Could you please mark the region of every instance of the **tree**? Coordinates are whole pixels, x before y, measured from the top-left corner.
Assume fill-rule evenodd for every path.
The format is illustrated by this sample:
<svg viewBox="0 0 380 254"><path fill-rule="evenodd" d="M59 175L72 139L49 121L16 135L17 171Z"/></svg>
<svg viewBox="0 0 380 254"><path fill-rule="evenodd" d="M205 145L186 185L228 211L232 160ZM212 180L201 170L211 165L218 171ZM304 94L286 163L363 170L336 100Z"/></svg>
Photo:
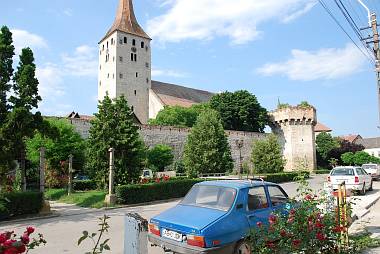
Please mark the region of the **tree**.
<svg viewBox="0 0 380 254"><path fill-rule="evenodd" d="M38 165L40 153L39 150L42 146L46 148L46 152L45 156L50 169L59 169L62 161L68 160L70 154L72 154L74 158L73 168L77 170L83 169L84 161L85 142L70 123L63 119L60 120L51 118L47 120L50 125L58 130L57 136L55 138L47 137L43 132L39 132L31 138L26 141L27 158L34 164Z"/></svg>
<svg viewBox="0 0 380 254"><path fill-rule="evenodd" d="M368 163L373 163L380 164L380 159L367 153L363 151L358 151L360 152L352 153L354 152L349 152L342 154L341 159L345 165L357 165L359 166Z"/></svg>
<svg viewBox="0 0 380 254"><path fill-rule="evenodd" d="M354 159L354 153L352 152L347 152L343 154L342 153L341 158L342 162L346 165L353 165L355 164Z"/></svg>
<svg viewBox="0 0 380 254"><path fill-rule="evenodd" d="M195 123L200 113L204 110L208 108L208 104L196 104L188 108L177 106L165 106L164 109L160 110L155 119L151 119L149 122L150 125L175 126L176 127L192 127Z"/></svg>
<svg viewBox="0 0 380 254"><path fill-rule="evenodd" d="M317 155L318 165L321 166L326 166L329 164L328 162L330 158L329 156L330 152L334 149L339 148L339 142L335 139L333 138L331 134L325 132L319 133L316 138L316 145Z"/></svg>
<svg viewBox="0 0 380 254"><path fill-rule="evenodd" d="M159 144L148 150L147 155L148 168L155 170L153 171L159 171L161 172L165 170L165 168L173 163L174 156L172 152L172 148L169 146L163 144Z"/></svg>
<svg viewBox="0 0 380 254"><path fill-rule="evenodd" d="M134 125L133 117L133 113L129 107L126 99L122 96L116 99L112 100L107 95L104 99L98 106L99 111L91 122L90 134L87 145L86 160L86 168L91 177L97 180L100 187L106 187L108 182L109 158L108 152L109 148L115 148L115 184L126 184L136 181L139 177L144 165L145 155L145 146L138 132L138 127Z"/></svg>
<svg viewBox="0 0 380 254"><path fill-rule="evenodd" d="M361 151L365 149L363 145L350 142L346 140L338 138L339 147L333 149L329 152L329 156L328 157L336 159L338 164L342 164L341 156L345 153L350 152L355 153L359 151Z"/></svg>
<svg viewBox="0 0 380 254"><path fill-rule="evenodd" d="M262 140L257 140L253 142L252 147L251 161L252 161L254 169L256 173L275 173L282 172L284 169L285 161L283 157L282 152L281 146L278 141L277 136L271 133L268 137Z"/></svg>
<svg viewBox="0 0 380 254"><path fill-rule="evenodd" d="M256 97L256 96L244 90L233 92L224 92L213 96L210 101L210 107L215 110L220 114L222 121L224 125L224 129L231 130L245 131L260 132L264 132L265 127L268 123L268 119L267 110L261 106Z"/></svg>
<svg viewBox="0 0 380 254"><path fill-rule="evenodd" d="M201 173L224 173L232 170L233 164L230 148L219 114L215 110L210 110L201 113L198 118L187 139L185 146L183 159L186 171L191 176L196 176Z"/></svg>

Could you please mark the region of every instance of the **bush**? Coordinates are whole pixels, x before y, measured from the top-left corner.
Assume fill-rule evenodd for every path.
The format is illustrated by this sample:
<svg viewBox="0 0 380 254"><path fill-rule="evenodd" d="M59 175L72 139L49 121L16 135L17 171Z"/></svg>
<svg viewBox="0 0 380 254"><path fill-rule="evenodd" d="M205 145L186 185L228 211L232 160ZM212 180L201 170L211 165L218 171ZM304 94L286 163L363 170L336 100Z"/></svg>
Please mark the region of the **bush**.
<svg viewBox="0 0 380 254"><path fill-rule="evenodd" d="M118 186L116 188L116 193L117 199L119 204L132 204L141 203L159 200L163 200L173 198L179 198L185 196L194 184L204 181L200 179L180 179L178 180L174 180L158 183L138 184Z"/></svg>
<svg viewBox="0 0 380 254"><path fill-rule="evenodd" d="M59 199L63 196L67 195L67 190L65 189L47 189L45 192L45 198L48 200L57 200Z"/></svg>
<svg viewBox="0 0 380 254"><path fill-rule="evenodd" d="M323 168L316 170L313 172L316 174L329 174L331 170L327 169L321 169Z"/></svg>
<svg viewBox="0 0 380 254"><path fill-rule="evenodd" d="M91 180L74 180L73 183L73 189L76 191L94 190L98 189L97 188L97 183L95 181Z"/></svg>
<svg viewBox="0 0 380 254"><path fill-rule="evenodd" d="M165 168L173 163L174 155L171 147L167 145L163 144L158 144L152 148L147 151L147 159L148 167L153 170L161 172L165 170Z"/></svg>
<svg viewBox="0 0 380 254"><path fill-rule="evenodd" d="M2 209L0 206L0 216L9 217L30 214L34 214L38 213L41 209L43 204L43 194L39 192L14 192L12 193L8 193L4 194L4 198L6 202L5 201Z"/></svg>
<svg viewBox="0 0 380 254"><path fill-rule="evenodd" d="M304 171L300 172L290 172L278 173L268 174L264 175L265 182L266 181L276 183L280 183L293 181L300 177L300 176L305 178L306 179L310 177L310 172Z"/></svg>

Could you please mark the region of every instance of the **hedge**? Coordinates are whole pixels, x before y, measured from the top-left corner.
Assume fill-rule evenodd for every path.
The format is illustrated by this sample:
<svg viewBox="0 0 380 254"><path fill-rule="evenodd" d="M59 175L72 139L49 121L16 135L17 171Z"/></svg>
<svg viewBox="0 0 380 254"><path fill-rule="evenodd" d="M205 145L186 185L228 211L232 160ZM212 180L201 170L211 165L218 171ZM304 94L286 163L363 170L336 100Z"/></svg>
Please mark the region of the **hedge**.
<svg viewBox="0 0 380 254"><path fill-rule="evenodd" d="M97 185L96 181L92 180L74 180L73 183L73 189L77 191L95 190L97 189Z"/></svg>
<svg viewBox="0 0 380 254"><path fill-rule="evenodd" d="M158 183L138 184L134 184L118 186L116 188L116 194L117 200L119 204L134 204L148 202L152 201L169 199L174 198L179 198L185 196L194 184L205 181L201 179L180 179L178 180L174 180L163 182Z"/></svg>
<svg viewBox="0 0 380 254"><path fill-rule="evenodd" d="M15 192L11 193L3 194L3 201L1 206L0 204L0 219L4 219L10 217L29 214L34 214L38 213L41 209L43 205L43 194L39 192Z"/></svg>
<svg viewBox="0 0 380 254"><path fill-rule="evenodd" d="M313 172L316 174L329 174L331 170L327 169L319 169Z"/></svg>
<svg viewBox="0 0 380 254"><path fill-rule="evenodd" d="M310 176L310 172L306 171L301 171L303 172L288 172L278 173L268 174L264 176L263 177L264 180L269 182L278 183L288 182L296 180L297 177L302 176L305 178L309 178Z"/></svg>

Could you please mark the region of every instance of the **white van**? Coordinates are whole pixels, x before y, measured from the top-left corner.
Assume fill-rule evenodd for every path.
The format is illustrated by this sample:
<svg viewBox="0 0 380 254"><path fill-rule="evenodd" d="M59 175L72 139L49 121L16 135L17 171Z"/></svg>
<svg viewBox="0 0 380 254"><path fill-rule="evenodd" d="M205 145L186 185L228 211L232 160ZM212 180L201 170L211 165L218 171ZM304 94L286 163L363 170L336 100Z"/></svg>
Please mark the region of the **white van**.
<svg viewBox="0 0 380 254"><path fill-rule="evenodd" d="M363 164L362 167L367 173L371 175L373 179L379 180L380 178L380 166L377 164Z"/></svg>

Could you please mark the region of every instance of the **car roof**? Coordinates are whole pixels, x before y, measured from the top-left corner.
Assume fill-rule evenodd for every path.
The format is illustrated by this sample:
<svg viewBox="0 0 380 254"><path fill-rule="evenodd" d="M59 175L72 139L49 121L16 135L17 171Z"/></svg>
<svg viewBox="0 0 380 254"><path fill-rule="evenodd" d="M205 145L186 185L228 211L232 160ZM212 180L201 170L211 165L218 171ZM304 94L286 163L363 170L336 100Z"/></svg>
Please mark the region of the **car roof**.
<svg viewBox="0 0 380 254"><path fill-rule="evenodd" d="M236 179L238 180L218 180L206 181L196 184L199 185L206 185L213 186L228 187L238 189L242 189L256 186L273 185L278 185L273 183L263 181L255 180L240 180Z"/></svg>

